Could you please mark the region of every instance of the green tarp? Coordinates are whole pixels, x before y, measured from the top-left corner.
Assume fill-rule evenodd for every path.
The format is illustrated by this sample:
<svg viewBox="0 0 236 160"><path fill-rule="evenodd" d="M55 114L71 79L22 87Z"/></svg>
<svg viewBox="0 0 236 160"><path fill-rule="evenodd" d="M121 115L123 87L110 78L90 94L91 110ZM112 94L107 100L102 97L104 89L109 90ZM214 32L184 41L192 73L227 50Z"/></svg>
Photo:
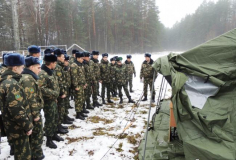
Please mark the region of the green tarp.
<svg viewBox="0 0 236 160"><path fill-rule="evenodd" d="M183 142L183 147L186 160L193 160L197 159L202 160L208 160L212 159L217 160L236 160L236 86L236 29L229 32L188 51L182 54L177 55L172 53L155 61L153 66L157 71L165 76L170 76L172 80L172 100L174 107L174 113L177 125L177 129L179 137ZM206 83L212 84L219 87L219 91L213 96L208 97L202 109L198 108L191 103L189 96L190 96L186 91L185 85L190 75L203 79L205 84ZM196 85L201 86L201 82L200 82ZM203 95L206 93L200 93Z"/></svg>

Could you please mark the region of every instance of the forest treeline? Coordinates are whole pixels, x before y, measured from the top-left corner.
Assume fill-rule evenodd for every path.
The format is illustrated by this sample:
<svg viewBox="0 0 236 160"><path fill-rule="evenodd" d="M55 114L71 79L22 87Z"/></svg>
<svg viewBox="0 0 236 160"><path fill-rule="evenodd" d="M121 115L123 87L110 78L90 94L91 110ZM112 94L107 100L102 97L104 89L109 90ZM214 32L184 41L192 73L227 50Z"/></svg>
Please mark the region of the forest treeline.
<svg viewBox="0 0 236 160"><path fill-rule="evenodd" d="M194 14L188 15L179 22L175 24L172 28L167 28L159 21L159 11L154 0L18 0L17 5L17 11L19 28L20 42L21 49L25 49L32 44L43 46L52 45L71 45L75 43L89 51L94 50L98 50L102 52L119 53L135 53L152 52L168 50L186 50L200 44L225 32L236 27L236 0L219 0L217 3L204 1ZM0 0L0 50L14 50L14 39L11 0Z"/></svg>

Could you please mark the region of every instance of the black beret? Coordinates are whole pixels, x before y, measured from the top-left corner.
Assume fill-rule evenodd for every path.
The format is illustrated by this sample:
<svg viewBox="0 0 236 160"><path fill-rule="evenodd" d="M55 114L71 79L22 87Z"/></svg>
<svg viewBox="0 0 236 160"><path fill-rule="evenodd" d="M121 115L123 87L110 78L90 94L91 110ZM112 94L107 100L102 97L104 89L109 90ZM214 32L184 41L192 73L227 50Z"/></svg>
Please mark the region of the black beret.
<svg viewBox="0 0 236 160"><path fill-rule="evenodd" d="M49 62L56 62L57 61L57 57L55 55L51 54L45 54L44 59L44 61Z"/></svg>
<svg viewBox="0 0 236 160"><path fill-rule="evenodd" d="M25 60L25 66L28 67L32 65L39 64L40 64L40 62L38 58L30 56L31 57L26 57Z"/></svg>
<svg viewBox="0 0 236 160"><path fill-rule="evenodd" d="M92 51L92 55L99 55L99 51Z"/></svg>
<svg viewBox="0 0 236 160"><path fill-rule="evenodd" d="M74 49L72 50L72 54L77 54L75 53L80 52L78 50Z"/></svg>
<svg viewBox="0 0 236 160"><path fill-rule="evenodd" d="M48 48L44 50L44 54L52 54L53 53L53 49L49 48Z"/></svg>
<svg viewBox="0 0 236 160"><path fill-rule="evenodd" d="M41 50L40 47L39 47L35 45L32 45L28 47L28 52L31 53L40 53Z"/></svg>
<svg viewBox="0 0 236 160"><path fill-rule="evenodd" d="M84 57L84 53L82 52L76 52L76 58L79 58Z"/></svg>
<svg viewBox="0 0 236 160"><path fill-rule="evenodd" d="M108 53L104 53L103 55L102 53L102 57L108 57Z"/></svg>
<svg viewBox="0 0 236 160"><path fill-rule="evenodd" d="M70 59L69 55L65 54L64 54L66 62L67 61Z"/></svg>
<svg viewBox="0 0 236 160"><path fill-rule="evenodd" d="M4 61L6 66L18 66L25 65L25 60L24 56L18 53L14 53L6 55L4 59L6 60Z"/></svg>
<svg viewBox="0 0 236 160"><path fill-rule="evenodd" d="M60 49L55 49L54 51L54 55L56 56L60 56L65 53Z"/></svg>
<svg viewBox="0 0 236 160"><path fill-rule="evenodd" d="M131 55L127 55L127 59L128 57L129 59L133 57Z"/></svg>
<svg viewBox="0 0 236 160"><path fill-rule="evenodd" d="M151 55L150 53L149 53L145 53L145 57L149 57L150 59Z"/></svg>

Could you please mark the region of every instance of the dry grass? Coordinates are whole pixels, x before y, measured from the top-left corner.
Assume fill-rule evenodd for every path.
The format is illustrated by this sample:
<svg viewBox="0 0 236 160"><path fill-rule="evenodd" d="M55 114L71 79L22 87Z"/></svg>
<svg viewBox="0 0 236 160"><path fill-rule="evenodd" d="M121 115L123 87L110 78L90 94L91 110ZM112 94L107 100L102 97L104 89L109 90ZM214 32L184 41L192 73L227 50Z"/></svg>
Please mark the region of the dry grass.
<svg viewBox="0 0 236 160"><path fill-rule="evenodd" d="M107 135L113 137L115 136L115 134L111 134L103 130L111 131L114 130L114 127L112 127L108 129L102 128L98 128L94 129L95 131L93 133L94 136L100 136Z"/></svg>
<svg viewBox="0 0 236 160"><path fill-rule="evenodd" d="M88 155L91 156L95 155L94 154L94 151L88 151Z"/></svg>
<svg viewBox="0 0 236 160"><path fill-rule="evenodd" d="M86 140L92 139L95 137L80 137L74 138L66 137L66 140L68 140L67 144L71 144L72 143L81 141Z"/></svg>
<svg viewBox="0 0 236 160"><path fill-rule="evenodd" d="M119 146L119 148L116 148L116 151L119 152L123 152L122 146L123 148L123 143L120 143Z"/></svg>
<svg viewBox="0 0 236 160"><path fill-rule="evenodd" d="M129 136L127 136L128 142L134 145L136 145L138 143L138 139L142 136L138 133L137 134Z"/></svg>
<svg viewBox="0 0 236 160"><path fill-rule="evenodd" d="M79 126L77 126L73 124L74 125L72 125L68 127L71 131L72 130L79 128L82 128Z"/></svg>
<svg viewBox="0 0 236 160"><path fill-rule="evenodd" d="M100 116L92 116L94 117L89 117L88 120L89 121L93 123L98 123L101 122L99 121L104 122L104 124L109 124L114 122L115 121L111 120L99 117Z"/></svg>

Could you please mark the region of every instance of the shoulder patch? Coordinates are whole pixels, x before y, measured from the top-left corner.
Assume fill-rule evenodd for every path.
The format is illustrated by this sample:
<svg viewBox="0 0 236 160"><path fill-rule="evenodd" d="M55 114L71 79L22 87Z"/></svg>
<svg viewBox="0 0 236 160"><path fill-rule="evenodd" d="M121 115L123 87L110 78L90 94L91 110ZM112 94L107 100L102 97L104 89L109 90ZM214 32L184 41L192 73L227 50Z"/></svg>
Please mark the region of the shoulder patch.
<svg viewBox="0 0 236 160"><path fill-rule="evenodd" d="M62 75L62 73L61 72L57 72L57 76L61 77Z"/></svg>
<svg viewBox="0 0 236 160"><path fill-rule="evenodd" d="M15 99L19 101L22 101L23 100L23 96L22 98L19 92L17 92L13 95L15 95Z"/></svg>
<svg viewBox="0 0 236 160"><path fill-rule="evenodd" d="M29 89L29 90L32 95L34 93L34 89L32 88Z"/></svg>

